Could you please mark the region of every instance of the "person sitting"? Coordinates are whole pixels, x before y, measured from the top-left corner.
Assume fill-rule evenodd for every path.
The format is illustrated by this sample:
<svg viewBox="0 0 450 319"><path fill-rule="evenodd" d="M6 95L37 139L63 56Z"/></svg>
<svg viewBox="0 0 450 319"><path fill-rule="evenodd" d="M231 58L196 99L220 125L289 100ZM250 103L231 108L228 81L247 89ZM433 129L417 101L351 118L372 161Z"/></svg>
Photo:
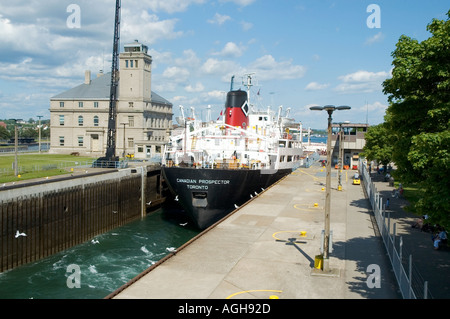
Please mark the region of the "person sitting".
<svg viewBox="0 0 450 319"><path fill-rule="evenodd" d="M421 230L421 231L423 230L424 222L428 217L428 215L423 215L422 217L417 219L415 224L411 226L413 227L411 228L417 228Z"/></svg>
<svg viewBox="0 0 450 319"><path fill-rule="evenodd" d="M434 249L437 250L439 249L441 243L447 241L447 235L444 229L442 228L441 227L439 233L433 236L432 237Z"/></svg>

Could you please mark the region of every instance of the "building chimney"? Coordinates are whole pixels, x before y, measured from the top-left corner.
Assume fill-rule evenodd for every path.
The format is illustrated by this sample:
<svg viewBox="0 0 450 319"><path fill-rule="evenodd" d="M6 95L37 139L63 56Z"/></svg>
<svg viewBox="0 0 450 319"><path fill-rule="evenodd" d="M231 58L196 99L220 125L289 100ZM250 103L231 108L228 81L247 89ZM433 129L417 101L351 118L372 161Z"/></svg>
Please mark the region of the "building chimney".
<svg viewBox="0 0 450 319"><path fill-rule="evenodd" d="M86 70L85 73L85 84L88 84L89 85L91 81L91 72L90 70Z"/></svg>

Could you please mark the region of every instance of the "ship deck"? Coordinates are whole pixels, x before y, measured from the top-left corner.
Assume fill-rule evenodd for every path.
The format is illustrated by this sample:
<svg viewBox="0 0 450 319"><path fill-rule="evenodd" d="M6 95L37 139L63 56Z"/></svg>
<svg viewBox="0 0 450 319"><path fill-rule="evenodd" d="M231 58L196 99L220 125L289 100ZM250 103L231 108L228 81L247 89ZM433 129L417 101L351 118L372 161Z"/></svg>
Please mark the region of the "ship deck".
<svg viewBox="0 0 450 319"><path fill-rule="evenodd" d="M316 256L320 254L321 232L324 227L325 171L317 162L308 168L300 168L255 197L228 216L206 230L168 257L113 293L107 298L124 299L274 299L320 299L399 298L393 274L380 237L376 235L370 216L369 202L365 197L361 185L352 185L351 177L355 171L343 171L342 191L337 190L337 170L332 170L331 210L330 214L333 246L329 261L330 272L325 273L318 268ZM366 281L368 277L367 266L377 264L381 269L381 288L370 288Z"/></svg>

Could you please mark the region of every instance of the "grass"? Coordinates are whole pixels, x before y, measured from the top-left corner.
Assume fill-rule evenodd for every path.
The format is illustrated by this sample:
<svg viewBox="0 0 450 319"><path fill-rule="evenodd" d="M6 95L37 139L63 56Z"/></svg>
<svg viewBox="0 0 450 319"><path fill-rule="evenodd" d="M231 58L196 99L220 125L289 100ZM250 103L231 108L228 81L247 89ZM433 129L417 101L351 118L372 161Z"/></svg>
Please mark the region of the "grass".
<svg viewBox="0 0 450 319"><path fill-rule="evenodd" d="M415 210L415 205L422 197L423 192L418 185L414 184L410 185L406 185L398 181L395 181L394 185L397 189L400 183L401 183L404 190L403 195L405 199L409 202L409 205L404 209L406 210L417 215L421 215Z"/></svg>
<svg viewBox="0 0 450 319"><path fill-rule="evenodd" d="M0 156L0 182L2 183L51 176L61 175L70 173L70 168L75 167L80 164L89 163L98 158L56 154L28 154L18 155L19 177L14 175L13 164L15 160L15 155L8 155Z"/></svg>

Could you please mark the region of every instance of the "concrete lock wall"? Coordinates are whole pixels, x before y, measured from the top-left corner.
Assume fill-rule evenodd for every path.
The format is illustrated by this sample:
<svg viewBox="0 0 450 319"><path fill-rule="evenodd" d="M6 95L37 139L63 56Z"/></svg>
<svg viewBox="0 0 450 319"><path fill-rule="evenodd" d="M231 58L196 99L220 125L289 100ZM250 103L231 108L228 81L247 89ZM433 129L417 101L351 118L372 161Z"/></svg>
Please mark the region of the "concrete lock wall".
<svg viewBox="0 0 450 319"><path fill-rule="evenodd" d="M0 191L0 272L31 262L35 261L89 240L95 236L120 226L145 215L148 207L147 202L157 204L163 201L161 186L160 169L143 166L76 178L62 178L54 182L31 183L27 186L17 187Z"/></svg>

